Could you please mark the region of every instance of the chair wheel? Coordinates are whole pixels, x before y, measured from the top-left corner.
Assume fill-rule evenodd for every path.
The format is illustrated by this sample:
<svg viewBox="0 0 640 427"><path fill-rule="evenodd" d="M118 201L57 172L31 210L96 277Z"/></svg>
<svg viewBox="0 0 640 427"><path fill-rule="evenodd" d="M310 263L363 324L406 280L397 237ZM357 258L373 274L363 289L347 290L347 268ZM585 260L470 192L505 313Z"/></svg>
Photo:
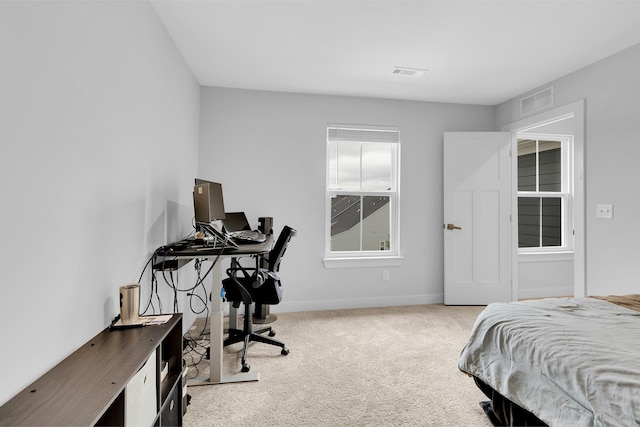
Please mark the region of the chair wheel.
<svg viewBox="0 0 640 427"><path fill-rule="evenodd" d="M289 349L285 347L285 348L282 349L281 352L282 355L288 355L289 353Z"/></svg>
<svg viewBox="0 0 640 427"><path fill-rule="evenodd" d="M250 365L245 363L245 365L244 363L241 369L241 371L245 373L250 371Z"/></svg>
<svg viewBox="0 0 640 427"><path fill-rule="evenodd" d="M271 337L275 336L276 334L277 333L273 330L271 330L268 335Z"/></svg>

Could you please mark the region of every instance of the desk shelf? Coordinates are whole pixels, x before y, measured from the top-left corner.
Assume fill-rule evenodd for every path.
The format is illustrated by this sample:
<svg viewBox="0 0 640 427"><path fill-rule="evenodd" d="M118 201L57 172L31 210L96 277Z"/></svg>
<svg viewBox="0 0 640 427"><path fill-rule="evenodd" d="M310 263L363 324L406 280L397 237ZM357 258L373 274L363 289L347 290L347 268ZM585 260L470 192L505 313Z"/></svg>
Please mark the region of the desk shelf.
<svg viewBox="0 0 640 427"><path fill-rule="evenodd" d="M115 330L105 329L37 380L0 407L0 426L41 425L58 426L81 425L124 425L132 411L141 408L126 408L126 392L136 385L136 375L146 368L154 386L150 391L151 397L143 402L152 402L142 409L151 414L150 426L182 425L182 314L174 314L166 324ZM162 361L167 361L167 376L161 379Z"/></svg>

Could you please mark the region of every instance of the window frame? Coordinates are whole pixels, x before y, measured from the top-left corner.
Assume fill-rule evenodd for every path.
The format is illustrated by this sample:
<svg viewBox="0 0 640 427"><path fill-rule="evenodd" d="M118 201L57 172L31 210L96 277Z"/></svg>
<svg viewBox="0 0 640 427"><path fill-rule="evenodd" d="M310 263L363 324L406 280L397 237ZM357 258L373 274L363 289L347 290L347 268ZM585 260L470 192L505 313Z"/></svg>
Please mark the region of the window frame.
<svg viewBox="0 0 640 427"><path fill-rule="evenodd" d="M573 205L574 193L573 170L573 136L569 135L548 134L538 133L517 133L515 149L516 167L516 173L517 171L518 144L519 140L529 139L560 142L561 146L561 191L557 192L551 191L522 191L518 190L517 174L516 177L516 206L518 206L518 202L521 197L535 198L557 198L561 200L561 210L562 214L561 221L562 232L561 236L562 244L557 246L519 247L519 230L517 241L519 254L552 253L561 253L572 252L574 248L574 240ZM536 175L539 180L539 172L536 170ZM516 214L515 222L518 224L518 218ZM544 221L540 221L540 227L541 229ZM536 163L536 169L540 166L537 161Z"/></svg>
<svg viewBox="0 0 640 427"><path fill-rule="evenodd" d="M390 266L399 265L401 259L400 252L400 229L399 225L400 203L400 128L391 126L328 124L326 129L325 190L325 248L323 260L326 268L370 266ZM332 141L330 137L330 132L337 129L347 131L376 131L397 132L397 141L357 141L361 144L374 143L380 143L393 144L390 175L391 188L387 190L340 189L331 186L330 177L330 161ZM390 244L388 250L331 251L331 239L332 197L341 195L356 196L362 198L368 196L389 196L389 222ZM362 162L362 148L359 155ZM361 228L363 224L362 218L359 223ZM360 240L362 245L362 233L360 233Z"/></svg>

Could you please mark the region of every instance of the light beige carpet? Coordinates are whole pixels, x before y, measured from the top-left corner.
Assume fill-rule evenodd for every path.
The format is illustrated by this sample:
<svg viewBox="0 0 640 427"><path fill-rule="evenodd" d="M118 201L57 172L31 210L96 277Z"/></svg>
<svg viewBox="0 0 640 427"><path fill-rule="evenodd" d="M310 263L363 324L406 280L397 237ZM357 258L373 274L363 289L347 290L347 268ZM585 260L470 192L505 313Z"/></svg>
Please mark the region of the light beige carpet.
<svg viewBox="0 0 640 427"><path fill-rule="evenodd" d="M271 324L277 332L276 338L284 341L290 350L290 355L282 356L279 348L259 343L251 343L247 362L262 375L259 382L188 387L188 393L193 397L184 418L185 426L491 426L479 405L480 400L487 400L470 378L457 370L457 359L469 336L474 320L483 307L455 307L439 305L411 306L278 314L278 320ZM224 348L225 373L240 372L240 343ZM197 365L202 373L208 373L208 360ZM192 367L188 374L196 376Z"/></svg>

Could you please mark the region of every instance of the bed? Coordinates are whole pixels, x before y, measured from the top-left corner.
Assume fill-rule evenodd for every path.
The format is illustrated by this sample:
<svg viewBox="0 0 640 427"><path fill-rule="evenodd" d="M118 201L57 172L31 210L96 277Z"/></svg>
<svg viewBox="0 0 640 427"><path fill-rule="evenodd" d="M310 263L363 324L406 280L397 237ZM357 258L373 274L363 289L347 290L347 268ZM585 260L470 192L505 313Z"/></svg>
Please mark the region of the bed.
<svg viewBox="0 0 640 427"><path fill-rule="evenodd" d="M640 426L640 295L575 298L554 298L506 303L494 303L487 306L476 319L470 339L462 351L458 363L459 369L473 378L478 386L491 401L481 403L494 425L604 426Z"/></svg>

